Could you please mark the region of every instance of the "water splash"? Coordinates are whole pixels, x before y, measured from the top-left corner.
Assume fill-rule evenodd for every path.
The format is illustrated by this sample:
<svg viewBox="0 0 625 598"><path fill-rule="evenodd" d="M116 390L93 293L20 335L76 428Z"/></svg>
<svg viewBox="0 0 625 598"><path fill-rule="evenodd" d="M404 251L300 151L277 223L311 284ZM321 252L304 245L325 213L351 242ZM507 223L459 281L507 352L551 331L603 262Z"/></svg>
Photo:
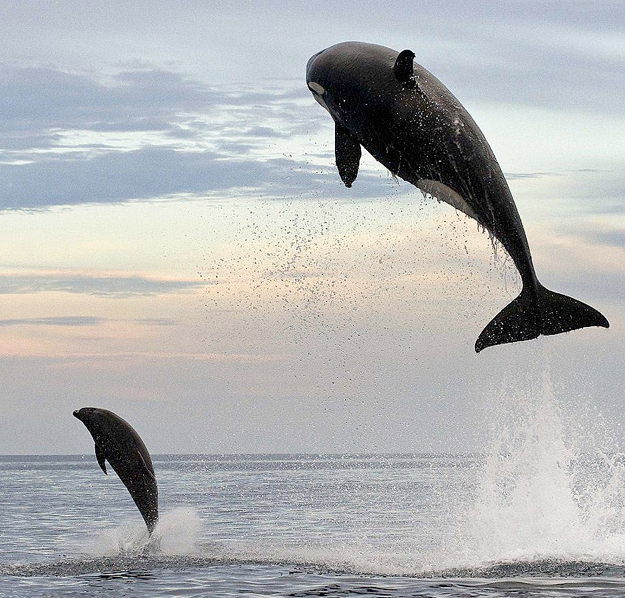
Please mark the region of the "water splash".
<svg viewBox="0 0 625 598"><path fill-rule="evenodd" d="M144 556L156 554L165 555L185 555L194 553L197 548L197 539L200 532L201 522L195 509L188 507L179 507L161 515L158 523L151 537L142 522L136 521L132 523L125 522L115 527L104 530L99 533L81 549L90 556Z"/></svg>
<svg viewBox="0 0 625 598"><path fill-rule="evenodd" d="M201 528L201 521L197 512L194 508L188 507L180 507L162 515L153 535L157 538L160 544L160 550L163 554L172 555L178 555L191 554L195 552L197 548L197 540L199 536Z"/></svg>
<svg viewBox="0 0 625 598"><path fill-rule="evenodd" d="M486 459L475 501L462 515L463 525L459 545L460 561L467 566L480 566L495 562L553 560L625 563L625 469L622 454L605 452L597 447L590 454L585 447L596 445L586 437L594 426L567 425L567 419L555 392L550 370L547 345L543 345L540 369L534 379L503 392L499 398L500 413L493 416L493 442ZM575 418L585 414L571 414Z"/></svg>

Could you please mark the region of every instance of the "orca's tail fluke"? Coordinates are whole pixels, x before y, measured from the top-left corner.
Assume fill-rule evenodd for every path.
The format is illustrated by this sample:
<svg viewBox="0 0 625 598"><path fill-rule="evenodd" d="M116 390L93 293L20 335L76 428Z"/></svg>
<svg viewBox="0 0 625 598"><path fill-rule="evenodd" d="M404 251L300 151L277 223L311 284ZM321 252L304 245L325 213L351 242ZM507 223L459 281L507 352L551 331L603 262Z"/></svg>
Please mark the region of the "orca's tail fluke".
<svg viewBox="0 0 625 598"><path fill-rule="evenodd" d="M533 339L541 335L553 335L581 328L593 326L609 327L609 322L599 311L573 298L549 290L539 285L536 295L524 288L520 295L505 307L483 330L476 342L475 349L477 353L490 346Z"/></svg>

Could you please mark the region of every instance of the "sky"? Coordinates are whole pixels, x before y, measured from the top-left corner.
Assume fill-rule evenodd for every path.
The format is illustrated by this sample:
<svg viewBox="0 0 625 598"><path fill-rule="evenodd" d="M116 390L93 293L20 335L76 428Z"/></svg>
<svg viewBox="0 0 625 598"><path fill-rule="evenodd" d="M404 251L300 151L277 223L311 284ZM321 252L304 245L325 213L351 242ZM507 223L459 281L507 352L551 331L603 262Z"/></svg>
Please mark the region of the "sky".
<svg viewBox="0 0 625 598"><path fill-rule="evenodd" d="M153 453L413 452L482 451L497 421L493 414L505 395L523 394L548 372L566 422L580 426L601 420L616 439L625 421L623 350L625 339L625 6L621 1L551 0L377 2L148 1L81 3L59 0L16 2L0 0L0 379L0 454L89 453L92 439L71 413L82 406L107 407L131 422ZM610 330L592 329L473 352L479 331L521 290L512 262L467 218L394 177L366 154L355 186L346 190L335 171L332 121L308 93L304 78L307 59L318 50L349 39L414 50L416 60L443 81L471 113L490 143L507 178L525 226L538 276L547 287L573 296L599 309L611 322Z"/></svg>

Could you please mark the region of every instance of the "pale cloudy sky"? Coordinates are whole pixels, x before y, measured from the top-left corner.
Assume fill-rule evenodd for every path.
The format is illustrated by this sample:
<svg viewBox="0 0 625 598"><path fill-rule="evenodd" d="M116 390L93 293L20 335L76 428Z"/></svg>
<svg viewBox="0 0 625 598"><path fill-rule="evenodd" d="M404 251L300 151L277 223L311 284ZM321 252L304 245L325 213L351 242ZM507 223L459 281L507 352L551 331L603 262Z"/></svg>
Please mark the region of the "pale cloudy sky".
<svg viewBox="0 0 625 598"><path fill-rule="evenodd" d="M480 450L487 435L489 417L502 392L520 393L542 374L546 358L567 421L599 412L616 433L624 423L625 254L625 4L615 1L381 2L73 2L0 2L0 364L3 383L0 453L89 452L90 438L70 412L85 405L110 408L134 423L152 452L292 452ZM473 343L484 326L519 291L515 270L470 221L394 179L368 156L353 189L344 189L333 164L333 123L305 89L304 70L310 54L346 39L413 49L419 62L439 77L468 108L488 138L507 176L526 228L539 276L548 287L590 303L609 317L611 329L594 329L473 353Z"/></svg>

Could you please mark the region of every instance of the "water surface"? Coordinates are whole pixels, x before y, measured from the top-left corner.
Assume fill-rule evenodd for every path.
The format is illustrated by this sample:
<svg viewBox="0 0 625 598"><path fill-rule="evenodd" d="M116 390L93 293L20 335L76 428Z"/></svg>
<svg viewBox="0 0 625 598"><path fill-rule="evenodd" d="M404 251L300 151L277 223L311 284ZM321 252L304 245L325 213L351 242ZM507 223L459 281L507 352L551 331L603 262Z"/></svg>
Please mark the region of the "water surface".
<svg viewBox="0 0 625 598"><path fill-rule="evenodd" d="M579 529L572 531L586 543L572 551L563 532L560 548L553 520L570 527L566 513L550 514L533 501L525 526L536 537L524 537L501 520L519 509L517 493L541 477L541 471L517 473L512 484L511 455L499 455L493 464L492 456L452 455L153 455L154 465L159 482L162 518L157 531L161 549L146 547L145 527L125 488L114 474L103 476L93 456L0 456L0 503L2 518L0 553L0 596L387 596L625 596L625 544L618 528L609 533L585 516L591 503L574 481L599 470L594 463L575 463L566 469L564 483L574 499Z"/></svg>

